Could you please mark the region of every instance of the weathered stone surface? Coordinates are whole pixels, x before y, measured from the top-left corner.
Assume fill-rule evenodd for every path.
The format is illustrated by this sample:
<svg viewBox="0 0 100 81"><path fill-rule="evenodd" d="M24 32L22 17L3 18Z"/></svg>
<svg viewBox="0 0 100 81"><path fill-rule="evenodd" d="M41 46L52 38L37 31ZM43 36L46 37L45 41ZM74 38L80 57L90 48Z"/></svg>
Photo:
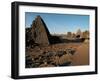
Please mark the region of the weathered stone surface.
<svg viewBox="0 0 100 81"><path fill-rule="evenodd" d="M50 34L48 30L46 25L43 20L40 16L37 16L33 22L31 26L32 30L31 28L31 36L33 41L34 39L34 42L40 45L49 45L50 44L49 39Z"/></svg>

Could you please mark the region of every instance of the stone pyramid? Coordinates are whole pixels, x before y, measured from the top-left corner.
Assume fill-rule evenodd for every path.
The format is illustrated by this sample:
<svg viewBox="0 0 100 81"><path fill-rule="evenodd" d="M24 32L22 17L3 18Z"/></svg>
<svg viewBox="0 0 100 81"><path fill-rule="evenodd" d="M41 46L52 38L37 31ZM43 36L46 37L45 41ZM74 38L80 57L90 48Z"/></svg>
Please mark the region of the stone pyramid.
<svg viewBox="0 0 100 81"><path fill-rule="evenodd" d="M42 18L38 15L32 23L31 28L31 36L35 43L36 43L40 45L44 45L45 46L50 44L49 37L50 37L50 33L49 30L48 30L46 25Z"/></svg>

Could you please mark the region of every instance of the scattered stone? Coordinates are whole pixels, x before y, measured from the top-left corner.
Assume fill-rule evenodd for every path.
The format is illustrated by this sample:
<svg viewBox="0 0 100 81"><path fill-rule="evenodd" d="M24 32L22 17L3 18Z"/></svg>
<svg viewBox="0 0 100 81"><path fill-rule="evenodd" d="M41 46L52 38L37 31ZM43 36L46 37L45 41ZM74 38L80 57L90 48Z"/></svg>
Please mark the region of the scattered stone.
<svg viewBox="0 0 100 81"><path fill-rule="evenodd" d="M25 59L26 65L25 67L27 68L31 67L32 63L33 63L32 58L28 55L26 55L26 61Z"/></svg>
<svg viewBox="0 0 100 81"><path fill-rule="evenodd" d="M67 64L66 65L68 64L66 63L71 63L71 59L69 55L67 54L64 55L59 58L59 65Z"/></svg>
<svg viewBox="0 0 100 81"><path fill-rule="evenodd" d="M71 48L67 49L66 50L67 55L68 54L72 54L72 56L75 52L75 49Z"/></svg>
<svg viewBox="0 0 100 81"><path fill-rule="evenodd" d="M58 51L56 52L59 57L60 57L65 54L66 54L66 51Z"/></svg>

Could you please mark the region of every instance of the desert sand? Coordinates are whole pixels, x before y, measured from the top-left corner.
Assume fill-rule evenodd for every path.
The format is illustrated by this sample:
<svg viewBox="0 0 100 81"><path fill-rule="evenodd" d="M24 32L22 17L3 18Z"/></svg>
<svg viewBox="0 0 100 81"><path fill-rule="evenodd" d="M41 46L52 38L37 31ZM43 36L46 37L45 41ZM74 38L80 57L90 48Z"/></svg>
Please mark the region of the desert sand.
<svg viewBox="0 0 100 81"><path fill-rule="evenodd" d="M72 65L89 65L89 44L88 43L84 43L78 47L76 52L73 56L72 63Z"/></svg>

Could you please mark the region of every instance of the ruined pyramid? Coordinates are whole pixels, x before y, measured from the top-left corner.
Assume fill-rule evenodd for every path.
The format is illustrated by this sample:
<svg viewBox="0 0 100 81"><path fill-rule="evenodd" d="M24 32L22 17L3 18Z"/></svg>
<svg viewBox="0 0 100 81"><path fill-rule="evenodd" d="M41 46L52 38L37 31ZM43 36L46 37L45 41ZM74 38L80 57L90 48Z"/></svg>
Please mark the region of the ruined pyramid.
<svg viewBox="0 0 100 81"><path fill-rule="evenodd" d="M35 19L36 20L33 20L31 27L31 37L33 41L34 39L34 42L40 45L41 45L45 46L50 44L49 37L50 37L50 33L48 29L47 28L47 27L42 18L38 15Z"/></svg>

